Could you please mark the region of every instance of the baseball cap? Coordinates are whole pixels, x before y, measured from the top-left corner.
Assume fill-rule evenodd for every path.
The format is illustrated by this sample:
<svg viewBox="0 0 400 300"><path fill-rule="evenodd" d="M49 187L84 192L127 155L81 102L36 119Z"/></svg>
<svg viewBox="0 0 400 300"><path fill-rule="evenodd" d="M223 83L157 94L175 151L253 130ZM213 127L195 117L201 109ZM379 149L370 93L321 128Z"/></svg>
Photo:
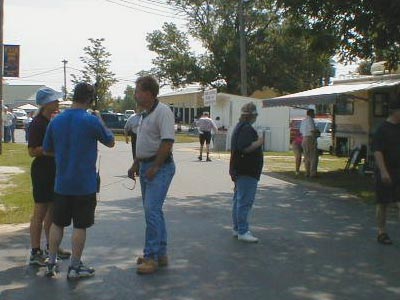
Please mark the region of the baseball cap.
<svg viewBox="0 0 400 300"><path fill-rule="evenodd" d="M241 110L241 114L244 115L257 115L257 109L254 103L252 102L250 102L242 106Z"/></svg>
<svg viewBox="0 0 400 300"><path fill-rule="evenodd" d="M59 92L47 87L44 88L40 89L39 89L36 94L36 104L42 106L49 103L56 101L63 97L63 93Z"/></svg>

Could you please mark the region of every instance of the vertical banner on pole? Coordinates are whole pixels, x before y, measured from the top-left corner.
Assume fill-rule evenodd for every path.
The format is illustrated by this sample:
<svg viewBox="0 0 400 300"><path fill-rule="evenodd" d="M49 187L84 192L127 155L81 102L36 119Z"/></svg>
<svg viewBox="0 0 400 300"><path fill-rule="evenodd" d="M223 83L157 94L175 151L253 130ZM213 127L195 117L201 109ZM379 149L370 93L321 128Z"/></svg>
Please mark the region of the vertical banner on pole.
<svg viewBox="0 0 400 300"><path fill-rule="evenodd" d="M4 67L3 76L6 77L19 77L19 72L20 50L20 46L18 45L4 45Z"/></svg>

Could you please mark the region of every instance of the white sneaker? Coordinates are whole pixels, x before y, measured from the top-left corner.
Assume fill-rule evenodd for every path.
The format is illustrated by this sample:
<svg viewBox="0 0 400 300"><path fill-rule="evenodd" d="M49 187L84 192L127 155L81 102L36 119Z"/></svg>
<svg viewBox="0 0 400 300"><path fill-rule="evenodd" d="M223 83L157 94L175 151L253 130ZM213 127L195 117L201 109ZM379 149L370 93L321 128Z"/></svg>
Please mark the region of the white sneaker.
<svg viewBox="0 0 400 300"><path fill-rule="evenodd" d="M238 233L236 230L232 230L232 236L235 238L237 238L239 234Z"/></svg>
<svg viewBox="0 0 400 300"><path fill-rule="evenodd" d="M245 242L252 243L256 243L260 240L258 238L254 237L250 231L247 231L247 232L243 234L239 234L238 236L238 240Z"/></svg>

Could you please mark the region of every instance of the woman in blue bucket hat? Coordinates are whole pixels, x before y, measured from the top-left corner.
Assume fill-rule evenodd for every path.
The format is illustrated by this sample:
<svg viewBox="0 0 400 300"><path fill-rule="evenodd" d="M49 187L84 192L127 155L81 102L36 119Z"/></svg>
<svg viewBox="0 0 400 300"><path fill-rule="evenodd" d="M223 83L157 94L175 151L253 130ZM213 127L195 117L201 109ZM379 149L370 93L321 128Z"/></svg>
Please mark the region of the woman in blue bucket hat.
<svg viewBox="0 0 400 300"><path fill-rule="evenodd" d="M56 170L54 157L44 155L42 145L46 130L52 116L58 109L59 98L62 98L63 94L47 87L37 90L36 98L36 102L40 107L38 114L33 119L30 125L28 140L28 151L30 156L34 158L31 167L31 175L34 203L34 208L30 226L31 249L29 265L45 266L46 253L48 248L49 232L52 221L52 208L55 174ZM40 240L41 238L42 228L44 228L45 234L47 240L46 249L42 250ZM59 254L60 258L68 258L71 253L61 250Z"/></svg>

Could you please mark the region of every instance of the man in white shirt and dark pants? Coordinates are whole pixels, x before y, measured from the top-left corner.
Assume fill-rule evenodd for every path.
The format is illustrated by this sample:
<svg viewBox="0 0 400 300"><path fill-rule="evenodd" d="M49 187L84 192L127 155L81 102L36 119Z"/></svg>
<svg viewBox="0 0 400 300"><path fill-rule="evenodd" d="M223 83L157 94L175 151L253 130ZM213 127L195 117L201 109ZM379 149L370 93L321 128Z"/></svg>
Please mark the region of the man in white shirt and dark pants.
<svg viewBox="0 0 400 300"><path fill-rule="evenodd" d="M317 162L318 158L317 149L317 142L318 130L316 129L314 121L315 113L313 109L309 109L307 112L307 117L301 122L300 131L303 137L302 145L304 153L304 163L306 171L306 177L316 177L317 173Z"/></svg>
<svg viewBox="0 0 400 300"><path fill-rule="evenodd" d="M218 129L215 123L209 116L209 112L205 111L204 113L203 111L202 117L198 120L196 125L197 125L199 132L200 150L200 154L198 158L201 162L203 151L204 143L206 143L206 154L207 156L206 161L211 161L210 156L209 158L210 144L213 130L214 134L218 132Z"/></svg>

